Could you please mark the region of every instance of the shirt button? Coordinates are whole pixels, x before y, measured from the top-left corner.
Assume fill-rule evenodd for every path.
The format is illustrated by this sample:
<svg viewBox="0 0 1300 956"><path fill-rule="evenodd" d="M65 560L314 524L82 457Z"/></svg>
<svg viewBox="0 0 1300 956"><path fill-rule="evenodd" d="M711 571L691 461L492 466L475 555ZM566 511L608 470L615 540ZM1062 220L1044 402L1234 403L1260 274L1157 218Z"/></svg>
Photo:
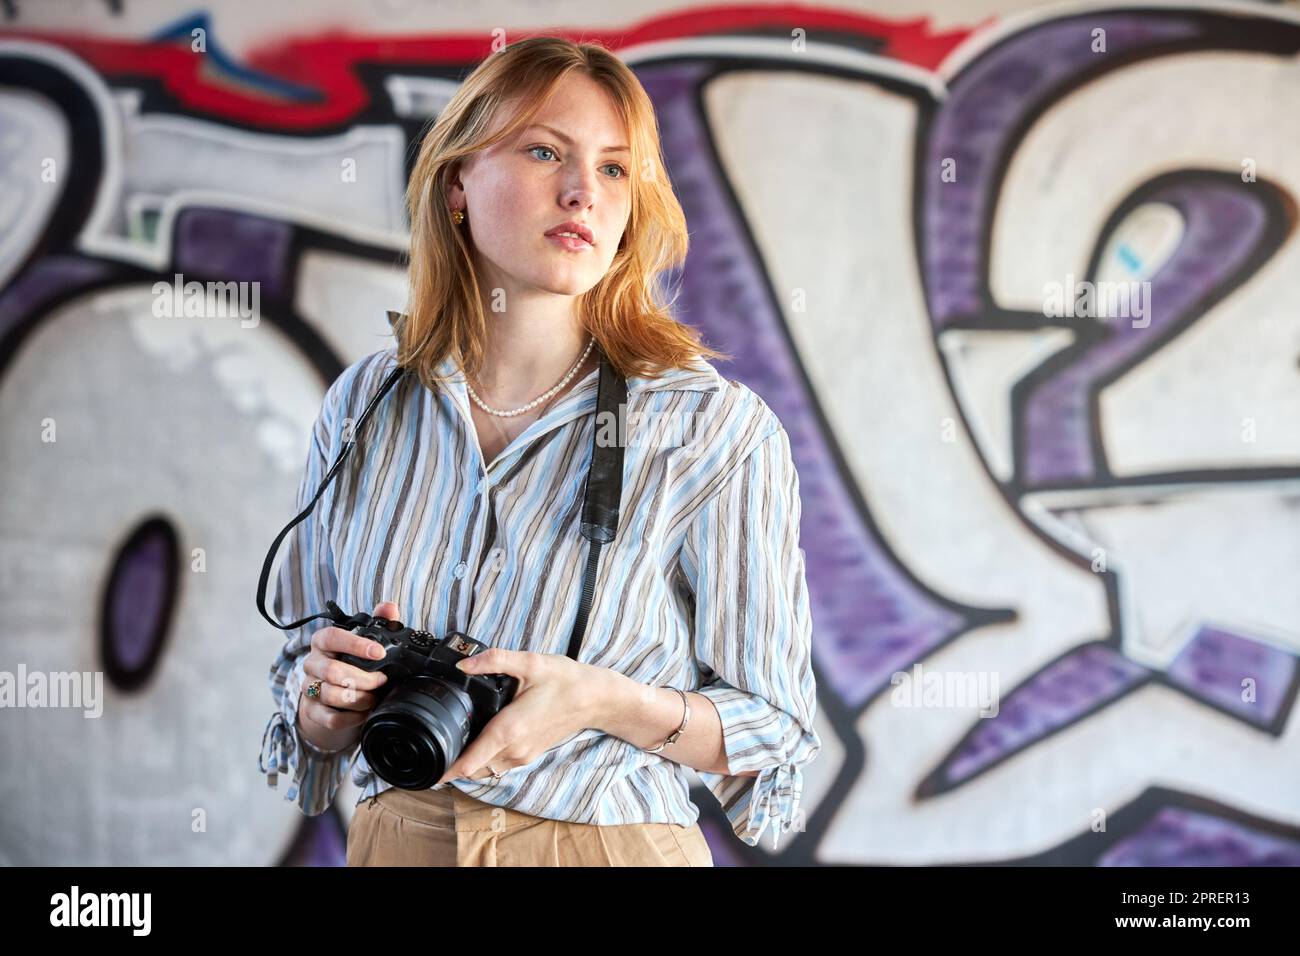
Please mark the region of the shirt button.
<svg viewBox="0 0 1300 956"><path fill-rule="evenodd" d="M458 579L463 578L467 571L467 564L464 562L460 562L455 567L453 571L454 576Z"/></svg>

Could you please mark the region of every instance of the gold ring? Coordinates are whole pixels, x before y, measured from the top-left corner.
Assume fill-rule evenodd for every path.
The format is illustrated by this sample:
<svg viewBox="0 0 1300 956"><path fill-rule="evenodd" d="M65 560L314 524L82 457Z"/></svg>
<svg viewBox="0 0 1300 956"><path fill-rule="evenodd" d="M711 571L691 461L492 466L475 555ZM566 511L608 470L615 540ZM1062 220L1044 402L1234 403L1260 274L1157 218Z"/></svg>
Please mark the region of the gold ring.
<svg viewBox="0 0 1300 956"><path fill-rule="evenodd" d="M323 681L318 679L310 684L306 692L308 697L313 698L319 698Z"/></svg>

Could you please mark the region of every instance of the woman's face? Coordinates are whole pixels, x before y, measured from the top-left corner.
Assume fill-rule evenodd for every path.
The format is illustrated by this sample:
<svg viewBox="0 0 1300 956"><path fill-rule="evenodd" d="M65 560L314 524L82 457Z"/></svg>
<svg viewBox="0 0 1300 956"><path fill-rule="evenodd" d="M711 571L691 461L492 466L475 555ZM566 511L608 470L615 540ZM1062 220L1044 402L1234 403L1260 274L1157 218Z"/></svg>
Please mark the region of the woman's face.
<svg viewBox="0 0 1300 956"><path fill-rule="evenodd" d="M588 76L570 72L526 129L465 160L448 190L448 207L465 210L467 220L460 228L468 228L482 287L490 298L498 288L505 292L504 309L520 299L545 295L578 296L595 286L609 269L630 216L630 160L626 130L606 91ZM581 223L591 231L592 244L547 237L548 232L568 221Z"/></svg>

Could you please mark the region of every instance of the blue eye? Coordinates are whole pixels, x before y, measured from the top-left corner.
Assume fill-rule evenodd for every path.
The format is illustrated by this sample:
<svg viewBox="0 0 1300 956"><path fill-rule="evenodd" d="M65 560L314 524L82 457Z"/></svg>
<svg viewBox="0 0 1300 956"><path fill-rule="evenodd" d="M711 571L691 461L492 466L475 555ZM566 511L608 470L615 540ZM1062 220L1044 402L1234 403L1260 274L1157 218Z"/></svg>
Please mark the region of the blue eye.
<svg viewBox="0 0 1300 956"><path fill-rule="evenodd" d="M620 179L626 178L628 174L626 169L618 163L608 163L603 168L613 168L619 170L619 174L616 176L612 175L607 178ZM537 146L528 147L527 151L532 154L542 151L555 156L556 154L554 149L548 146L542 145L535 145ZM549 161L544 159L542 161Z"/></svg>

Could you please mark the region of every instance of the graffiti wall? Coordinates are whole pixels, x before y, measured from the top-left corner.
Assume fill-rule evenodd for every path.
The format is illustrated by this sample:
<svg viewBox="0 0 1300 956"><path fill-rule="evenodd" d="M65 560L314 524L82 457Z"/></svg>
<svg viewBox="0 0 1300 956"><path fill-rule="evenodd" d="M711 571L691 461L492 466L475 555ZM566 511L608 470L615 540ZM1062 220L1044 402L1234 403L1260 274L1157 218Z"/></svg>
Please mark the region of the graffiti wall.
<svg viewBox="0 0 1300 956"><path fill-rule="evenodd" d="M276 5L261 21L253 5L0 4L0 598L0 667L17 693L0 697L0 861L7 863L340 864L356 789L346 783L332 812L308 819L267 787L254 762L271 703L265 676L281 636L262 621L252 600L265 551L290 512L323 391L344 366L390 343L386 310L404 307L404 181L420 134L465 73L503 41L542 31L605 42L634 68L656 104L671 175L692 231L677 311L734 360L718 368L761 394L787 427L800 475L823 753L805 770L803 830L751 849L735 840L704 787L694 793L718 865L1023 863L1300 865L1300 392L1300 6L1240 3L1149 6L919 3L776 7L604 3L586 22L525 3L451 12L410 3ZM188 284L232 284L245 308L230 317L189 312ZM86 707L43 705L30 675L84 674Z"/></svg>

